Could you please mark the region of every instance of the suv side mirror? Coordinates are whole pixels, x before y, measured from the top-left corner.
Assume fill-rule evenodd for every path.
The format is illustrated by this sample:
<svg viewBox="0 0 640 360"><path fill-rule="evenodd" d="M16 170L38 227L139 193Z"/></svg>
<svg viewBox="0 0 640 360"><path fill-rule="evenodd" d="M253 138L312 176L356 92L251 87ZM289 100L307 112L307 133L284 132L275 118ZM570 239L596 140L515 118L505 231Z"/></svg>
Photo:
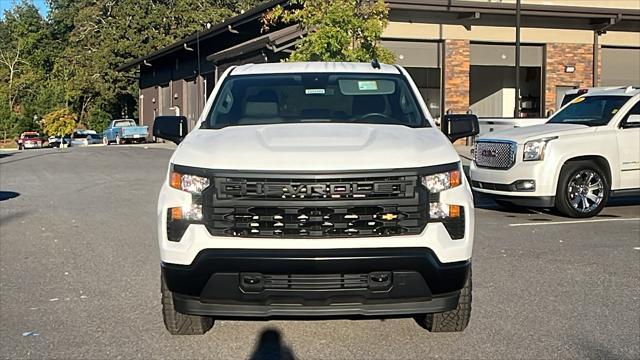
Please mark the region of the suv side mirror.
<svg viewBox="0 0 640 360"><path fill-rule="evenodd" d="M476 136L479 132L479 124L477 116L473 114L447 114L442 119L441 128L444 134L453 142L459 139L471 136Z"/></svg>
<svg viewBox="0 0 640 360"><path fill-rule="evenodd" d="M640 127L640 114L632 114L630 115L629 115L625 122L624 127L629 127L627 128L636 127Z"/></svg>
<svg viewBox="0 0 640 360"><path fill-rule="evenodd" d="M159 116L155 118L153 129L153 136L171 141L177 144L181 142L188 132L188 127L187 118L184 116Z"/></svg>

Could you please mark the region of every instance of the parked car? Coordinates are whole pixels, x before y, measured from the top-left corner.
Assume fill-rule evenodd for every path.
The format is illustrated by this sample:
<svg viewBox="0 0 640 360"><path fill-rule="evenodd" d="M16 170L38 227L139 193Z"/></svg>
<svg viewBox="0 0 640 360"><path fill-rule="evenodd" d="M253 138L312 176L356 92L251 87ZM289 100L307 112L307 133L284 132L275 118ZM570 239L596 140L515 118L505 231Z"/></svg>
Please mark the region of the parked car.
<svg viewBox="0 0 640 360"><path fill-rule="evenodd" d="M134 120L130 119L118 119L112 121L109 127L104 131L102 140L105 145L108 145L112 143L121 144L133 142L146 142L148 134L148 126L138 126Z"/></svg>
<svg viewBox="0 0 640 360"><path fill-rule="evenodd" d="M71 136L70 146L87 146L93 144L97 144L102 143L103 134L98 134L95 130L76 130Z"/></svg>
<svg viewBox="0 0 640 360"><path fill-rule="evenodd" d="M640 194L640 88L627 87L622 89L599 90L589 91L574 99L551 117L546 124L488 133L478 139L475 149L475 159L469 167L473 190L490 195L501 204L512 204L533 207L554 207L561 213L570 217L590 217L600 213L610 196Z"/></svg>
<svg viewBox="0 0 640 360"><path fill-rule="evenodd" d="M62 136L54 135L55 136L50 136L48 139L48 146L54 148L59 148L61 144L62 143L67 146L70 144L71 140L71 135L66 135Z"/></svg>
<svg viewBox="0 0 640 360"><path fill-rule="evenodd" d="M403 67L376 63L300 63L252 64L229 68L222 76L199 124L188 135L186 117L156 117L152 135L180 144L170 160L168 175L159 194L157 218L161 263L163 316L167 330L173 334L203 334L211 328L216 317L415 315L419 324L431 331L463 331L467 326L471 311L471 259L474 223L473 197L457 154L450 141L477 134L478 125L476 115L458 115L455 119L443 118L444 135L434 123L416 85Z"/></svg>
<svg viewBox="0 0 640 360"><path fill-rule="evenodd" d="M31 149L38 148L43 148L43 141L38 132L32 131L28 131L22 133L17 141L19 150Z"/></svg>

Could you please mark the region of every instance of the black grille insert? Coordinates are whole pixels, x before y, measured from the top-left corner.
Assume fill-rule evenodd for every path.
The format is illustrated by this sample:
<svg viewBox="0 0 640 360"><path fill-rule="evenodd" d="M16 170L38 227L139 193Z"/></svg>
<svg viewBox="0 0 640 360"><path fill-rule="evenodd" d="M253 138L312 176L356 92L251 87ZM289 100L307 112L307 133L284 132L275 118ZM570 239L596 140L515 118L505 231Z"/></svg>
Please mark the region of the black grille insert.
<svg viewBox="0 0 640 360"><path fill-rule="evenodd" d="M254 237L337 237L360 236L387 236L407 234L419 234L426 225L427 218L426 206L396 206L383 205L379 206L349 206L313 207L214 207L208 217L207 226L212 235L227 236Z"/></svg>
<svg viewBox="0 0 640 360"><path fill-rule="evenodd" d="M414 181L408 177L402 176L390 176L388 177L376 177L317 179L294 179L254 178L224 177L216 177L214 181L218 199L269 199L276 200L280 199L303 200L363 199L405 198L414 196Z"/></svg>

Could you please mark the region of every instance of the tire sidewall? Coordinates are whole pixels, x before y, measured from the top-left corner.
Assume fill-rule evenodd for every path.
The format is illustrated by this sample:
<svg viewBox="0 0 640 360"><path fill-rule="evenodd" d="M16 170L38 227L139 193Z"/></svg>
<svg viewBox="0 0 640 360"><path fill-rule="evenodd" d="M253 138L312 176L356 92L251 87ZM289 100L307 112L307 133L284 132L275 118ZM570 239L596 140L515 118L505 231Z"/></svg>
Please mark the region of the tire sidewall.
<svg viewBox="0 0 640 360"><path fill-rule="evenodd" d="M598 166L592 162L588 161L567 162L563 167L561 171L556 192L556 208L564 215L575 218L588 218L596 215L606 206L610 191L610 182L605 172ZM574 209L570 202L568 191L568 183L578 172L584 170L591 170L597 173L604 183L604 193L601 203L592 211L585 213L580 212Z"/></svg>

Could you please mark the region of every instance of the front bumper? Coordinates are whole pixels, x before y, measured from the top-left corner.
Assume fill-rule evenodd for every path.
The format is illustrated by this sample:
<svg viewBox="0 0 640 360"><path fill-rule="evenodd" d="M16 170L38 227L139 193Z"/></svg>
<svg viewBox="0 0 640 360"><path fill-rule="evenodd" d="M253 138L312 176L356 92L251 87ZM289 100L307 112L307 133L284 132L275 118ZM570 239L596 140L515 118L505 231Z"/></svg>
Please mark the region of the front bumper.
<svg viewBox="0 0 640 360"><path fill-rule="evenodd" d="M191 265L162 264L162 270L168 289L172 292L176 310L187 314L225 317L318 316L373 315L400 315L448 311L456 308L460 291L463 287L468 275L471 264L470 260L443 264L428 248L387 248L383 249L256 250L244 249L221 249L201 251Z"/></svg>
<svg viewBox="0 0 640 360"><path fill-rule="evenodd" d="M555 196L556 190L557 174L557 170L550 161L535 161L529 162L517 161L515 165L508 170L487 168L477 166L475 162L471 162L470 169L471 187L475 191L491 195L496 198L508 198L509 200L525 202L536 199L548 199L542 202L542 203ZM515 185L524 181L531 181L535 182L535 189L518 190Z"/></svg>

